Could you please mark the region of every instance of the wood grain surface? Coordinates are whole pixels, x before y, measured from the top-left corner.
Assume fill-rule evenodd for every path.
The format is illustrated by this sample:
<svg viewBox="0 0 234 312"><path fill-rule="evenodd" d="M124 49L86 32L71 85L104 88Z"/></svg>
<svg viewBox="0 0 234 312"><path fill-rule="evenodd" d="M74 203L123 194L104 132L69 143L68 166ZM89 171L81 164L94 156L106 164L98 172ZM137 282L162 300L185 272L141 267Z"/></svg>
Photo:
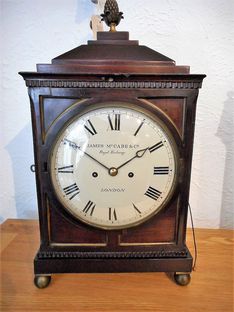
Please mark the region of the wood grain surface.
<svg viewBox="0 0 234 312"><path fill-rule="evenodd" d="M170 311L183 312L192 311L233 312L233 231L200 229L196 230L199 255L196 271L192 275L192 280L189 286L185 287L178 286L172 281L170 276L163 273L102 274L80 274L54 275L48 288L41 290L37 289L33 283L34 276L33 271L33 258L39 246L39 237L38 222L30 220L7 220L1 227L1 311L67 311L125 311L151 311L158 312ZM191 231L188 231L188 246L193 253L193 250Z"/></svg>

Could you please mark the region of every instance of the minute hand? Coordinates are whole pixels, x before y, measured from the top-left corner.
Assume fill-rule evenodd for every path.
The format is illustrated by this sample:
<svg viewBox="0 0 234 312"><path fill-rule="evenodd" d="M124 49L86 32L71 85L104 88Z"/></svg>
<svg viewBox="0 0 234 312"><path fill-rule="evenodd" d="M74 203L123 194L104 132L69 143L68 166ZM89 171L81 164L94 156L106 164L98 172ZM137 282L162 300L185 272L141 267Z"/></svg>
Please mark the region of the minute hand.
<svg viewBox="0 0 234 312"><path fill-rule="evenodd" d="M117 170L118 170L130 162L136 158L142 158L146 152L149 148L148 146L147 148L137 151L134 157L133 157L118 167L117 166Z"/></svg>
<svg viewBox="0 0 234 312"><path fill-rule="evenodd" d="M109 171L110 168L109 168L102 163L86 152L82 150L80 146L79 146L75 143L69 140L65 139L66 143L67 141L71 147L78 149L90 158L101 165L103 167Z"/></svg>

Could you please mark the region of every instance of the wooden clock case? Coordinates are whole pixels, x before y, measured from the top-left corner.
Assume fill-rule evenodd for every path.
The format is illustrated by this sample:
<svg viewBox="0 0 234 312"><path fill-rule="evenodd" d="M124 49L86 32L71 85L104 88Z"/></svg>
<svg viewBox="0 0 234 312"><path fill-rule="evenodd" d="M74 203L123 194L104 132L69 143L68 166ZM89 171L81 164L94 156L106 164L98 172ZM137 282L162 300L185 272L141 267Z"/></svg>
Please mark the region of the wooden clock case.
<svg viewBox="0 0 234 312"><path fill-rule="evenodd" d="M147 47L139 45L138 41L130 41L128 32L99 32L97 40L89 42L53 59L51 64L37 64L37 72L21 72L28 88L31 106L35 159L36 176L41 242L40 248L35 258L34 265L36 278L41 278L41 284L37 281L37 287L45 287L49 282L49 276L56 273L103 272L145 272L149 271L182 272L188 277L192 269L192 257L186 245L186 229L195 121L196 105L199 90L205 75L190 75L188 66L176 66L175 62L167 57ZM95 104L111 102L109 101L130 103L147 110L151 110L164 122L176 141L179 154L179 174L177 187L171 200L163 210L144 223L132 228L121 230L103 230L94 228L75 219L65 211L56 198L51 183L49 171L49 159L50 149L56 136L66 122L85 108L90 107ZM179 284L186 284L190 281L186 277L185 281L179 279ZM43 285L43 277L47 281Z"/></svg>

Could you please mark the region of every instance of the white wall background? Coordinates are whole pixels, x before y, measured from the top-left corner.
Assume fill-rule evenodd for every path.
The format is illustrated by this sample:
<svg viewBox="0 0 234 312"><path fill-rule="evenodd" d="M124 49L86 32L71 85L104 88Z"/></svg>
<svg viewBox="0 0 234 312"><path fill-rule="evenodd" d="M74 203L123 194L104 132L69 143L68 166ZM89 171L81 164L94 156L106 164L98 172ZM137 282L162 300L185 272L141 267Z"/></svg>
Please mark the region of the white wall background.
<svg viewBox="0 0 234 312"><path fill-rule="evenodd" d="M208 74L199 96L190 200L193 210L195 227L228 228L233 227L234 193L234 178L233 174L234 162L234 71L233 67L234 55L234 0L198 0L194 1L180 0L119 0L119 5L125 16L118 30L129 30L131 39L139 39L141 44L149 46L175 60L180 65L191 65L191 73ZM16 73L20 71L35 71L35 63L49 63L52 58L83 43L92 38L92 33L89 27L90 16L95 13L95 5L89 0L0 0L1 8L0 30L1 34L1 85L0 108L0 166L0 221L10 218L37 218L37 208L34 176L28 168L34 162L33 157L29 102L23 79Z"/></svg>

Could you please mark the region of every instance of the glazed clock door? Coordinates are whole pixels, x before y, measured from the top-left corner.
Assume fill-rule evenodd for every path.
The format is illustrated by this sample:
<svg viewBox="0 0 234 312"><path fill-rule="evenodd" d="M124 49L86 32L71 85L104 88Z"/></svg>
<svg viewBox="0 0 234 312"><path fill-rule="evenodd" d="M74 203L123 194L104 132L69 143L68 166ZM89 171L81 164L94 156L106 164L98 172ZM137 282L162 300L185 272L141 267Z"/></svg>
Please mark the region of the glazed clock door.
<svg viewBox="0 0 234 312"><path fill-rule="evenodd" d="M109 230L114 229L120 229L132 227L144 222L162 209L169 201L175 188L177 180L178 159L176 146L172 136L164 124L153 115L144 110L137 108L130 104L109 102L104 105L101 104L72 118L60 131L52 147L50 158L50 172L53 188L57 198L64 208L74 217L92 226Z"/></svg>

